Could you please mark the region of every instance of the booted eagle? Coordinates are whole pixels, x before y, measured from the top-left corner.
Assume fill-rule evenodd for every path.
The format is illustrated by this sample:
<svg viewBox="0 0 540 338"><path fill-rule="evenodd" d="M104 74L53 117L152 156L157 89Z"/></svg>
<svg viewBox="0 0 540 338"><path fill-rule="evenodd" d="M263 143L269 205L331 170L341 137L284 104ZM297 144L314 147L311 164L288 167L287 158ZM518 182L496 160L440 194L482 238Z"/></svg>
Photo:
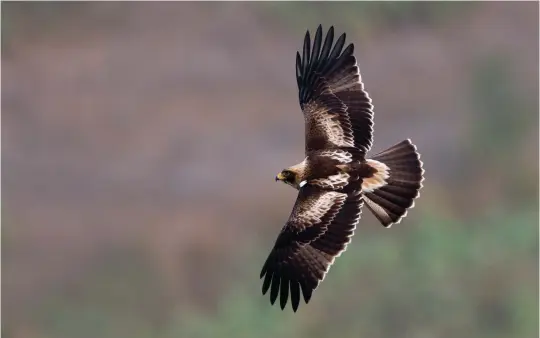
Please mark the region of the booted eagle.
<svg viewBox="0 0 540 338"><path fill-rule="evenodd" d="M309 31L305 35L302 54L296 54L296 75L299 92L299 99L305 122L305 160L280 172L275 178L299 190L298 196L289 218L279 235L262 269L260 277L264 279L262 289L264 295L270 290L270 300L273 305L279 296L280 307L284 309L289 298L295 313L299 305L301 294L307 303L337 257L345 250L352 237L364 204L386 228L399 222L413 206L421 188L424 173L418 152L410 140L403 141L368 159L366 155L372 146L373 132L373 106L362 82L352 43L345 47L345 33L334 42L334 28L330 27L323 42L322 27L318 26L312 43Z"/></svg>

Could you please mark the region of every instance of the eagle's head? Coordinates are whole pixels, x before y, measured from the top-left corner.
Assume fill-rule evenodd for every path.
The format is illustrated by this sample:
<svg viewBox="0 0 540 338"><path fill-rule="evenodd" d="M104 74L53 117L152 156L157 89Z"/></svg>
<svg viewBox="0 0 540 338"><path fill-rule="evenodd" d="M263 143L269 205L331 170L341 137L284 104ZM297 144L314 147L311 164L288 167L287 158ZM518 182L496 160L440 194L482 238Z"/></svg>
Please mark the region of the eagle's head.
<svg viewBox="0 0 540 338"><path fill-rule="evenodd" d="M307 181L302 181L305 175L307 163L307 157L303 161L295 165L288 168L284 169L276 176L275 180L280 181L293 187L296 189L300 189Z"/></svg>
<svg viewBox="0 0 540 338"><path fill-rule="evenodd" d="M288 169L284 169L276 176L275 180L277 181L281 181L285 183L293 186L296 180L296 174L292 171Z"/></svg>
<svg viewBox="0 0 540 338"><path fill-rule="evenodd" d="M296 189L298 189L303 186L302 182L300 182L300 177L299 173L296 172L290 168L282 170L275 178L276 181L280 181L293 187Z"/></svg>

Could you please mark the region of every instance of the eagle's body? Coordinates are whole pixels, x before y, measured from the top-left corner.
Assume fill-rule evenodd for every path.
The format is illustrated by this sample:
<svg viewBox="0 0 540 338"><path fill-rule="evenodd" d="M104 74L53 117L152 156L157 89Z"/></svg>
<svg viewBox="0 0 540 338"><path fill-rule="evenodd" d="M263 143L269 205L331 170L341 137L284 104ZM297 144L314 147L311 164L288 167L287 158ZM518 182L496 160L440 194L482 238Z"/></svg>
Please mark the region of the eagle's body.
<svg viewBox="0 0 540 338"><path fill-rule="evenodd" d="M284 182L298 189L305 184L309 184L323 188L352 192L361 190L362 180L373 176L376 171L376 169L365 161L355 160L353 155L347 151L339 149L333 150L318 150L310 152L304 161L286 169L285 172L290 172L294 180L283 179ZM278 174L277 180L281 179ZM280 175L284 176L283 171Z"/></svg>
<svg viewBox="0 0 540 338"><path fill-rule="evenodd" d="M306 304L310 300L312 293L323 279L335 258L345 250L360 218L361 210L364 202L383 225L387 227L400 221L414 204L422 185L423 171L416 148L408 139L370 158L365 158L372 145L373 121L373 105L363 85L354 54L354 44L349 44L344 50L345 34L341 35L334 44L334 29L330 28L323 43L321 25L315 35L312 48L309 30L306 34L302 56L298 52L296 59L296 74L299 91L299 99L305 122L305 157L303 161L282 171L275 178L299 190L298 197L291 213L261 271L261 278L264 277L263 294L269 290L272 304L280 297L280 306L284 308L290 295L293 311L297 310L302 292Z"/></svg>

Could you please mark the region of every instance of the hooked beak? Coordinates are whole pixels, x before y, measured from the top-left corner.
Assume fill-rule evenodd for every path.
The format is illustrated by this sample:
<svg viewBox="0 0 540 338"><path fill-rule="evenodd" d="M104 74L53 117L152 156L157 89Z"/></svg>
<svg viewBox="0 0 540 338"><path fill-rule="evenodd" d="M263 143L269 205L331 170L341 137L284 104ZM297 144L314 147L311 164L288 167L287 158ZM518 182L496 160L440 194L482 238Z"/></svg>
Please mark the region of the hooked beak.
<svg viewBox="0 0 540 338"><path fill-rule="evenodd" d="M282 173L280 173L275 177L275 181L283 181L284 179L284 175L283 177Z"/></svg>

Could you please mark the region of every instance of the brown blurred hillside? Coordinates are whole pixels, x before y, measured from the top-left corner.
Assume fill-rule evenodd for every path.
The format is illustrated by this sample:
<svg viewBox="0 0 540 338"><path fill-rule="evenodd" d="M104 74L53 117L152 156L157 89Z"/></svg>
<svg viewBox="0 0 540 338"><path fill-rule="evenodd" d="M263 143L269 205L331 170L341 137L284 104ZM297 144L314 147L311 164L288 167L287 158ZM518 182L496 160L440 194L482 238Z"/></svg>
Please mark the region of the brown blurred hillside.
<svg viewBox="0 0 540 338"><path fill-rule="evenodd" d="M397 243L406 243L410 231L445 219L463 223L456 231L471 235L466 223L488 215L514 214L537 209L538 165L538 3L383 4L277 3L2 3L3 314L6 337L74 337L72 332L103 337L137 336L213 337L228 331L189 332L177 317L188 313L215 324L225 301L243 284L249 293L241 294L266 312L276 312L260 294L259 269L297 195L290 189L274 182L275 173L303 157L303 122L297 99L293 61L306 29L314 30L319 23L347 32L347 40L354 43L364 83L375 103L375 152L409 137L417 144L428 173L420 201L405 222L391 231L383 230L367 211L352 247L386 236ZM519 271L510 273L502 266L462 285L501 278L503 284L485 293L509 291L515 283L529 283L538 276L531 251L515 252L508 248L509 265L520 255ZM406 336L443 338L462 331L437 329L408 329ZM356 277L365 288L379 280L376 255L364 267L371 275ZM316 331L317 323L304 314L297 335ZM397 336L376 328L363 332L373 337ZM469 294L490 309L491 295ZM340 289L329 279L321 287L334 294ZM122 313L114 325L100 315ZM326 314L322 301L312 307L313 313ZM537 232L529 218L521 231ZM151 334L138 326L139 319L149 323ZM179 321L168 334L154 333Z"/></svg>

